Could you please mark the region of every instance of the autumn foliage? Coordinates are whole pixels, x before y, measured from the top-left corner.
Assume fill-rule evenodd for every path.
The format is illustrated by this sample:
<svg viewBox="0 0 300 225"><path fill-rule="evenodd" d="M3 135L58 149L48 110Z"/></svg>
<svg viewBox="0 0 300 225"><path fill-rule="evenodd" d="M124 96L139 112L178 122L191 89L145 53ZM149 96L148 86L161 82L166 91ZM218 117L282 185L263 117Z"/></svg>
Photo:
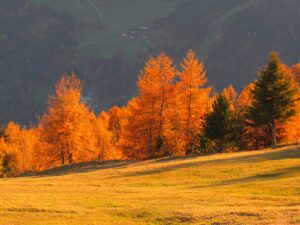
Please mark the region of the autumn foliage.
<svg viewBox="0 0 300 225"><path fill-rule="evenodd" d="M229 127L232 131L230 137L237 136L231 140L231 150L256 149L268 144L268 133L264 127L256 127L250 126L245 115L253 100L252 94L255 81L244 88L239 95L232 85L222 91L222 95L215 94L212 87L207 86L207 79L204 64L196 57L194 52L190 50L180 65L176 66L170 57L163 53L155 57L151 57L140 72L137 84L139 89L139 95L128 102L127 106L121 107L114 106L109 110L96 115L84 100L82 93L82 85L79 79L74 74L62 76L55 86L54 95L49 97L47 108L44 114L40 116L37 125L26 127L10 122L1 133L0 144L0 176L12 176L22 173L39 171L67 164L91 161L130 159L145 159L166 156L184 156L190 153L204 152L201 146L206 140L203 136L208 115L213 115L212 110L217 107L216 100L221 96L228 107L231 117ZM298 100L296 109L297 113L287 122L280 125L279 141L284 142L296 142L300 140L300 104ZM283 70L292 79L300 100L300 64L290 67L282 65ZM218 109L222 112L222 103Z"/></svg>
<svg viewBox="0 0 300 225"><path fill-rule="evenodd" d="M48 107L45 114L41 117L39 125L39 130L41 141L45 143L46 148L44 153L49 160L56 162L60 161L61 164L88 161L92 160L99 152L96 151L96 136L92 126L96 126L95 120L96 120L95 116L81 99L82 88L79 79L74 75L67 76L63 75L60 81L56 84L55 91L55 96L50 97L48 104Z"/></svg>
<svg viewBox="0 0 300 225"><path fill-rule="evenodd" d="M282 125L283 133L282 131L281 137L282 141L287 143L291 142L300 141L300 102L299 100L296 104L296 115L287 123ZM285 65L283 65L285 71L288 76L292 77L293 81L293 84L298 91L297 98L300 99L300 64L296 64L295 66L291 67L289 67Z"/></svg>

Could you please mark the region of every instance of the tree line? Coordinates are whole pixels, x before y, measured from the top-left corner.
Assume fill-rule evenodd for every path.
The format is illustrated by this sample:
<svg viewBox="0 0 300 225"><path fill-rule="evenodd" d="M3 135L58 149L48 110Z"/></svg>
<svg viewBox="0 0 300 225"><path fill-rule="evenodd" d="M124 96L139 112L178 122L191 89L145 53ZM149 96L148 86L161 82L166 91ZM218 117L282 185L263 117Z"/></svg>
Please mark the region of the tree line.
<svg viewBox="0 0 300 225"><path fill-rule="evenodd" d="M300 138L300 64L290 67L282 63L277 53L271 53L268 63L258 74L257 79L247 86L238 94L232 85L217 94L211 86L207 86L207 80L204 64L195 55L191 49L178 67L175 65L170 57L163 53L155 57L151 57L140 72L137 84L139 89L139 95L128 102L127 106L121 107L115 106L108 110L96 115L82 97L82 84L75 74L63 75L55 86L55 94L49 98L47 108L44 114L38 117L38 124L27 127L11 122L1 129L0 148L0 176L12 176L28 172L36 172L67 164L92 161L137 159L138 160L168 156L175 157L190 154L207 154L259 149L269 146L276 146L278 142L297 142Z"/></svg>

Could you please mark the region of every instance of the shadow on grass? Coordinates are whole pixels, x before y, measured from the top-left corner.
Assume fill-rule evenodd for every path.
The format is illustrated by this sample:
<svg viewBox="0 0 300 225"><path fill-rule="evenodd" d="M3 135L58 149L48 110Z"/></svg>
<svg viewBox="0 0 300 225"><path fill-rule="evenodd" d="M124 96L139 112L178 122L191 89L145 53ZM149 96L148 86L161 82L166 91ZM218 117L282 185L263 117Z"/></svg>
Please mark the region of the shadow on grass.
<svg viewBox="0 0 300 225"><path fill-rule="evenodd" d="M253 176L235 179L224 181L206 185L203 185L192 187L195 188L214 187L223 186L240 184L252 182L261 181L266 181L278 179L282 178L286 178L300 176L300 166L295 166L297 167L292 167L285 169L277 170L270 172Z"/></svg>
<svg viewBox="0 0 300 225"><path fill-rule="evenodd" d="M75 174L91 172L99 170L103 170L115 168L121 169L119 168L125 168L133 163L137 162L135 161L107 161L103 162L89 162L76 164L68 165L56 168L55 168L41 172L29 174L25 174L19 177L34 177L32 178L47 177L58 176L71 174Z"/></svg>
<svg viewBox="0 0 300 225"><path fill-rule="evenodd" d="M234 156L233 154L231 158L204 160L206 161L185 162L186 160L193 159L201 159L203 156L191 156L179 158L166 158L154 160L150 160L145 164L158 163L162 165L162 166L158 168L147 170L131 172L126 174L122 175L122 177L129 177L144 176L163 173L179 169L182 169L211 164L215 165L219 164L246 163L260 162L274 160L279 160L295 158L300 158L300 151L299 147L293 147L292 149L286 150L267 151L262 154L260 150L257 154L241 156ZM26 174L19 177L34 177L32 178L47 177L58 176L72 174L76 174L109 169L116 168L118 169L125 168L138 161L107 161L103 162L91 162L68 165L61 167L52 169L38 173ZM177 164L171 165L163 165L163 164L168 162L178 162Z"/></svg>
<svg viewBox="0 0 300 225"><path fill-rule="evenodd" d="M295 147L288 150L267 151L261 155L261 151L256 154L251 155L239 156L233 156L229 158L208 160L204 161L188 162L185 163L184 160L189 159L194 159L201 158L201 156L188 157L180 158L171 158L159 159L151 162L154 163L179 162L183 162L173 165L169 165L149 170L140 171L128 173L124 175L129 177L134 176L144 176L158 174L175 170L188 168L205 165L214 164L212 165L222 164L243 163L250 163L267 161L276 160L282 160L287 159L300 158L300 151L299 147Z"/></svg>

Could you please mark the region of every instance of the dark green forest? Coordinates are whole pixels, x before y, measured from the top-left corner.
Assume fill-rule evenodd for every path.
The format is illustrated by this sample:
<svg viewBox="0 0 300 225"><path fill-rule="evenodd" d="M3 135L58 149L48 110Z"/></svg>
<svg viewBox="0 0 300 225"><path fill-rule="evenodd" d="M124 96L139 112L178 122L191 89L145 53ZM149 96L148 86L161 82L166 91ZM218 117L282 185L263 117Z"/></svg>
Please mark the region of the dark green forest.
<svg viewBox="0 0 300 225"><path fill-rule="evenodd" d="M40 112L44 107L43 103L52 84L54 84L61 73L69 71L73 68L74 53L73 49L76 44L73 34L76 24L70 15L66 14L57 13L45 7L29 3L28 1L12 0L7 1L0 1L0 78L1 76L0 88L1 122L12 119L16 119L24 122L31 119L34 111Z"/></svg>

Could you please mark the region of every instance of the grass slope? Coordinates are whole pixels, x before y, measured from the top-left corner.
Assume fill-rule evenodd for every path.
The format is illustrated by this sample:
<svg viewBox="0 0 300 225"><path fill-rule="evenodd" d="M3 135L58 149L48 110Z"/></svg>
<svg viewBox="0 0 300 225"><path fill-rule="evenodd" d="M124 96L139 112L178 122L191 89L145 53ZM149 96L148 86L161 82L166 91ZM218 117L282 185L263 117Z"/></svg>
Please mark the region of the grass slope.
<svg viewBox="0 0 300 225"><path fill-rule="evenodd" d="M162 159L140 162L112 162L84 164L64 167L33 176L0 180L0 224L24 224L28 225L43 224L86 224L184 224L300 224L300 150L299 146L266 151L237 153L202 157L195 157L175 159Z"/></svg>

